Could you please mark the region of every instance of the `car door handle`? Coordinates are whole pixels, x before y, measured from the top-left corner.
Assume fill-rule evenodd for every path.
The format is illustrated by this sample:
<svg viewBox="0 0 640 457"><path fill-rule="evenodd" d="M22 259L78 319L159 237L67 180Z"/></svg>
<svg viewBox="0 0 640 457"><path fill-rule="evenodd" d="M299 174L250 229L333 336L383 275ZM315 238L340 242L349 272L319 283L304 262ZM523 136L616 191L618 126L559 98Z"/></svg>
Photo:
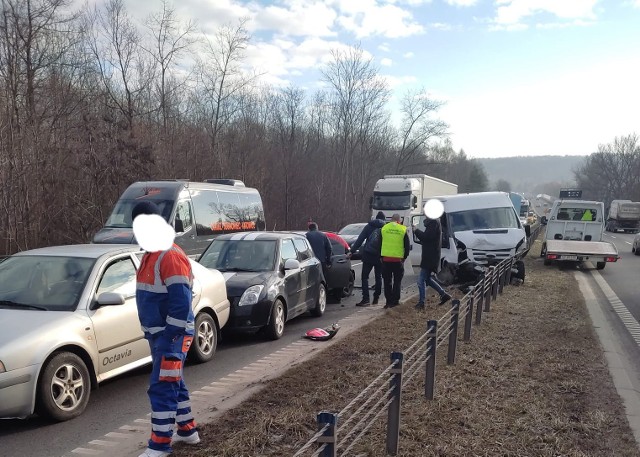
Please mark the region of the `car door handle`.
<svg viewBox="0 0 640 457"><path fill-rule="evenodd" d="M346 263L346 259L341 259L336 262L338 263L342 263L340 264L345 263Z"/></svg>

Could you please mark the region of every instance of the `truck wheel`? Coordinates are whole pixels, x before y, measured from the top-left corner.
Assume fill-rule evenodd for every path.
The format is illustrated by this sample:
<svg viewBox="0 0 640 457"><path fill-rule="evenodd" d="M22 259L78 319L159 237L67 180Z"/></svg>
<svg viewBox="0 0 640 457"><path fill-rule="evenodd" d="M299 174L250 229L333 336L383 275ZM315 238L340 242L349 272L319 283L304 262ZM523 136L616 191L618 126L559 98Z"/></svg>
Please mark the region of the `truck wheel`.
<svg viewBox="0 0 640 457"><path fill-rule="evenodd" d="M596 267L599 270L601 270L605 268L606 264L606 262L597 262Z"/></svg>

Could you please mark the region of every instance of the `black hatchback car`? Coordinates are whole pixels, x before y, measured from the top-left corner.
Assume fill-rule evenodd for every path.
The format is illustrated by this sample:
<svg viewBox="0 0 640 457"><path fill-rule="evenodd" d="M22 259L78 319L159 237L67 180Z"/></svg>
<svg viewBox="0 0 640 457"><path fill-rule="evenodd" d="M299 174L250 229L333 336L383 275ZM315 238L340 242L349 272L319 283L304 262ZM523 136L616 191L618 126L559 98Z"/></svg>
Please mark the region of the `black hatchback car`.
<svg viewBox="0 0 640 457"><path fill-rule="evenodd" d="M320 262L313 254L311 247L305 237L288 232L247 232L222 235L214 239L198 261L203 266L220 271L225 278L228 298L231 304L230 318L225 328L246 331L265 330L270 339L278 339L283 335L285 322L308 311L315 316L322 316L326 308L327 295Z"/></svg>

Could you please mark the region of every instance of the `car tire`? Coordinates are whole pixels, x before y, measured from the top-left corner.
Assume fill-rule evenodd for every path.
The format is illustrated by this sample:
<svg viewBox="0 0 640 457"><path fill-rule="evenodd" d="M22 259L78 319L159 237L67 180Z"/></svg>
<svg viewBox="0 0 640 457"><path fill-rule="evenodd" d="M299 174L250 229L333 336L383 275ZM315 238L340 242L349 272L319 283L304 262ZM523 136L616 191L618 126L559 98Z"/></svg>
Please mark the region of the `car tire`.
<svg viewBox="0 0 640 457"><path fill-rule="evenodd" d="M546 243L543 243L541 250L540 257L545 257L546 253Z"/></svg>
<svg viewBox="0 0 640 457"><path fill-rule="evenodd" d="M552 264L552 260L549 260L545 258L543 262L545 266L548 266Z"/></svg>
<svg viewBox="0 0 640 457"><path fill-rule="evenodd" d="M636 248L634 252L636 256L639 256L640 254L640 250Z"/></svg>
<svg viewBox="0 0 640 457"><path fill-rule="evenodd" d="M355 280L355 272L351 271L350 273L350 277L348 285L342 289L342 296L343 298L350 297L353 293L354 286Z"/></svg>
<svg viewBox="0 0 640 457"><path fill-rule="evenodd" d="M89 372L83 360L75 354L67 352L60 352L48 361L39 378L37 389L37 405L36 410L39 415L61 422L69 420L82 414L88 404L91 388L91 381Z"/></svg>
<svg viewBox="0 0 640 457"><path fill-rule="evenodd" d="M198 363L204 363L210 361L213 357L216 351L218 339L218 328L212 316L205 312L200 312L196 317L194 327L194 337L193 342L188 354L189 360Z"/></svg>
<svg viewBox="0 0 640 457"><path fill-rule="evenodd" d="M318 295L315 306L311 311L312 316L319 317L323 315L326 309L327 297L326 289L325 285L321 283L319 286Z"/></svg>
<svg viewBox="0 0 640 457"><path fill-rule="evenodd" d="M280 299L276 299L272 307L272 309L269 323L266 328L266 334L270 340L275 340L279 339L283 336L286 317L284 303Z"/></svg>
<svg viewBox="0 0 640 457"><path fill-rule="evenodd" d="M599 270L601 270L605 268L606 266L606 262L597 262L596 264L596 268Z"/></svg>

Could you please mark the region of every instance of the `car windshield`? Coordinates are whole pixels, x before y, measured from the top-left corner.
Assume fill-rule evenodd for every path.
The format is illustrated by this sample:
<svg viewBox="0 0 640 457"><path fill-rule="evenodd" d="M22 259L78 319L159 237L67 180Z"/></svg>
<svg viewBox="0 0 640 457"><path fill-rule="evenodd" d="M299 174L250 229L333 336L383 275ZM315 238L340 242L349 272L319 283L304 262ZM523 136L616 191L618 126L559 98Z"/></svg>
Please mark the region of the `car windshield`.
<svg viewBox="0 0 640 457"><path fill-rule="evenodd" d="M338 233L341 235L359 235L366 224L350 224L341 229Z"/></svg>
<svg viewBox="0 0 640 457"><path fill-rule="evenodd" d="M106 222L105 227L112 228L132 228L131 213L136 204L140 202L140 200L130 199L122 199L117 202L113 211ZM174 200L158 200L148 199L148 201L152 201L157 204L165 220L169 221L174 204Z"/></svg>
<svg viewBox="0 0 640 457"><path fill-rule="evenodd" d="M487 230L496 229L519 228L519 221L516 215L513 207L502 207L500 208L486 208L471 210L455 212L450 213L450 218L452 230L456 232L475 230Z"/></svg>
<svg viewBox="0 0 640 457"><path fill-rule="evenodd" d="M21 309L41 309L51 311L71 311L76 309L85 284L94 264L95 259L57 256L24 256L11 256L0 263L0 308Z"/></svg>
<svg viewBox="0 0 640 457"><path fill-rule="evenodd" d="M253 272L266 271L271 271L274 269L277 247L277 242L274 240L240 240L224 239L226 240L215 239L211 244L208 249L204 252L199 261L203 266L221 271L249 271Z"/></svg>

